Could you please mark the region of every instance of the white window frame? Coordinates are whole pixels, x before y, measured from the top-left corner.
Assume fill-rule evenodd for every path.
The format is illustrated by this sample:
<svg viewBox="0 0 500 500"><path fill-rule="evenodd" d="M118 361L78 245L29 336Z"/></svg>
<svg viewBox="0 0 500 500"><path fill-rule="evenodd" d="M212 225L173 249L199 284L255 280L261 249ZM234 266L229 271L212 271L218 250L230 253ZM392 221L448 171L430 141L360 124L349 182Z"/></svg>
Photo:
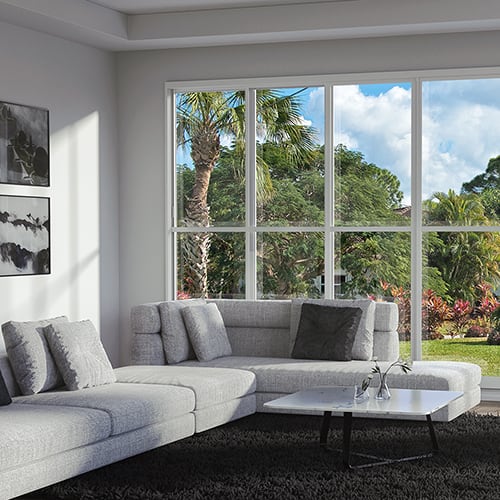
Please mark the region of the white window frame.
<svg viewBox="0 0 500 500"><path fill-rule="evenodd" d="M180 92L244 90L246 94L247 117L246 122L246 220L244 226L210 226L210 232L236 232L245 233L246 239L246 299L255 299L257 295L256 235L260 232L301 232L308 231L323 232L325 236L325 298L333 298L334 288L334 277L333 260L326 256L333 255L335 234L342 232L407 232L411 234L411 350L413 360L422 359L422 336L412 332L421 332L422 324L421 311L422 273L423 269L422 254L422 241L425 234L431 232L500 232L500 226L425 226L422 221L422 86L424 82L444 80L463 80L500 78L500 68L485 68L417 71L379 72L374 73L238 79L197 81L174 81L165 83L166 145L165 153L166 163L166 288L165 293L166 299L174 299L176 291L176 234L195 231L191 228L176 226L175 94ZM411 122L411 194L412 214L410 226L349 226L335 227L333 215L334 199L334 182L333 147L334 142L333 117L333 88L338 85L353 85L391 83L406 82L412 85ZM325 88L325 226L317 227L288 226L284 227L256 227L255 178L255 160L256 156L255 135L255 90L260 88L319 87ZM489 377L495 387L500 377Z"/></svg>

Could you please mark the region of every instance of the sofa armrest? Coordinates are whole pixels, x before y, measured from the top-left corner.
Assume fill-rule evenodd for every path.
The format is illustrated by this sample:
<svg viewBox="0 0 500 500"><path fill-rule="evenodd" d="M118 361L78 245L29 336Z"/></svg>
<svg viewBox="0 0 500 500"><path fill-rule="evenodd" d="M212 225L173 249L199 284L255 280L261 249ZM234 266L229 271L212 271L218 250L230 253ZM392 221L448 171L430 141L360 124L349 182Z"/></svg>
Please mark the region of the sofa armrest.
<svg viewBox="0 0 500 500"><path fill-rule="evenodd" d="M131 309L131 327L133 337L131 351L131 360L134 365L165 365L166 361L163 346L161 335L161 323L158 305L159 302L136 305Z"/></svg>
<svg viewBox="0 0 500 500"><path fill-rule="evenodd" d="M381 361L394 361L398 359L400 354L399 345L399 338L397 330L385 331L376 330L374 334L373 357Z"/></svg>

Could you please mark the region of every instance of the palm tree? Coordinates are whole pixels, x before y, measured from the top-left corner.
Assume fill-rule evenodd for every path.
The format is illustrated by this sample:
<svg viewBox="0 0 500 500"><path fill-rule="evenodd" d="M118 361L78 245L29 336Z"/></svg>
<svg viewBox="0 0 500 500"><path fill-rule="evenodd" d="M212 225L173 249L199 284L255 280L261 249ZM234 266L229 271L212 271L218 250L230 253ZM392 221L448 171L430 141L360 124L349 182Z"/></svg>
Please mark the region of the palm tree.
<svg viewBox="0 0 500 500"><path fill-rule="evenodd" d="M476 293L476 285L484 281L491 284L496 288L500 281L500 235L494 232L461 231L452 232L443 232L437 233L439 240L429 252L429 264L439 269L442 277L448 286L448 292L453 299L459 298L474 301ZM456 194L452 189L446 193L435 193L433 197L436 201L426 201L427 215L429 223L466 226L488 224L488 219L485 214L479 195L475 194Z"/></svg>
<svg viewBox="0 0 500 500"><path fill-rule="evenodd" d="M185 204L184 225L191 227L208 228L210 224L210 208L207 202L207 198L211 175L218 162L221 152L221 136L231 137L233 150L244 157L245 135L245 91L233 92L191 92L179 94L177 100L177 141L179 146L184 147L190 146L190 154L195 170L193 188ZM257 91L256 101L257 117L257 133L259 140L275 143L282 147L291 161L296 161L310 154L314 148L314 132L312 128L303 124L301 120L299 95L305 88L288 95L282 95L276 90L266 89ZM206 297L208 289L207 282L207 274L210 244L210 233L201 231L186 234L183 240L183 249L185 257L184 276L186 281L187 292L191 295ZM257 186L258 196L263 196L270 190L270 176L265 174L265 166L261 158L258 158Z"/></svg>

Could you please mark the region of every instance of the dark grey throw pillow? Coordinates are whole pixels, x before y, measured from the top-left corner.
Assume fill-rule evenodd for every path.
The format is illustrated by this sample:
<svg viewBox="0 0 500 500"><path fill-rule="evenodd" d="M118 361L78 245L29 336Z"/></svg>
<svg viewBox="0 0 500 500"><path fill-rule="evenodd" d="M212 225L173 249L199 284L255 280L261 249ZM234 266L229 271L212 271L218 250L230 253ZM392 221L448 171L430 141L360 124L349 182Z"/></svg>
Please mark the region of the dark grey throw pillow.
<svg viewBox="0 0 500 500"><path fill-rule="evenodd" d="M311 359L341 361L350 361L352 357L352 348L356 332L361 318L362 312L361 308L328 306L304 303L302 307L299 325L296 339L291 358L300 359Z"/></svg>
<svg viewBox="0 0 500 500"><path fill-rule="evenodd" d="M4 406L9 405L12 401L11 397L8 390L2 374L0 370L0 406Z"/></svg>

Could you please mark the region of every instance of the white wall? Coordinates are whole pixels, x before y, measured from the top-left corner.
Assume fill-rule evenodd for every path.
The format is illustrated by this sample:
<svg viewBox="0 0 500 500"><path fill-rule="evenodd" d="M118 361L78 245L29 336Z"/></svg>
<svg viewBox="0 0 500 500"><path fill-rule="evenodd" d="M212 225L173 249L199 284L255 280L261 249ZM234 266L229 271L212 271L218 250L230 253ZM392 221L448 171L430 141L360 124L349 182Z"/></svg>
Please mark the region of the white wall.
<svg viewBox="0 0 500 500"><path fill-rule="evenodd" d="M127 362L130 342L129 327L130 307L136 304L163 299L165 292L165 223L164 82L170 81L325 74L474 67L500 66L499 33L495 32L322 41L315 42L167 50L121 53L118 58L119 149L121 158L120 173L120 245L121 249L120 268L120 309L122 333L121 351L122 361Z"/></svg>
<svg viewBox="0 0 500 500"><path fill-rule="evenodd" d="M65 314L72 320L91 319L99 330L104 344L113 363L118 364L119 357L118 296L119 283L118 266L119 255L118 238L118 172L116 126L116 86L115 55L47 35L6 24L0 23L0 100L49 108L50 117L51 186L47 188L0 184L0 194L49 196L51 200L51 238L52 270L51 275L0 277L0 323L9 320L30 320Z"/></svg>

